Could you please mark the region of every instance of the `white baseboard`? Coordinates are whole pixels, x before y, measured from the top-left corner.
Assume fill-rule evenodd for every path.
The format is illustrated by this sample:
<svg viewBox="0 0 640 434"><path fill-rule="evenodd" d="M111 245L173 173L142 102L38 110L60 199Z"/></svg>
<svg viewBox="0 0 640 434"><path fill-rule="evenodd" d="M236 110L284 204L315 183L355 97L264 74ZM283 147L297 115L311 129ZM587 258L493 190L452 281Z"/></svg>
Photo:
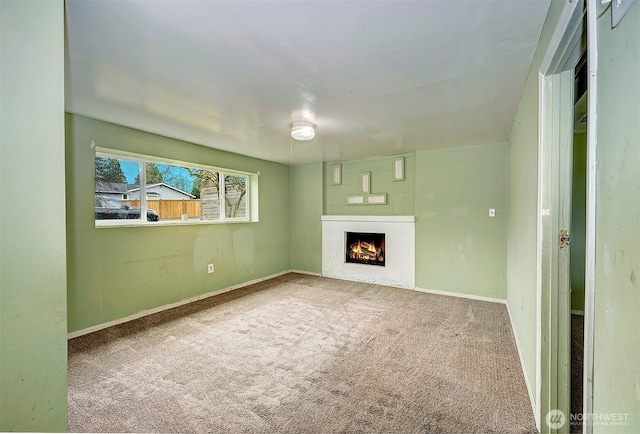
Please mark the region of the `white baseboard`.
<svg viewBox="0 0 640 434"><path fill-rule="evenodd" d="M271 279L290 273L296 273L322 277L322 274L299 270L288 270L235 285L219 290L211 292L177 302L142 311L133 315L70 333L68 333L67 338L71 339L101 330L160 312L215 296ZM513 322L507 301L495 298L482 296L426 289L415 287L410 289L420 292L483 301L505 304L507 309L525 381L534 414L536 417L535 403L531 387L528 378L524 362L516 334L513 326ZM583 311L576 311L577 314L580 314L585 315Z"/></svg>
<svg viewBox="0 0 640 434"><path fill-rule="evenodd" d="M303 274L308 275L319 277L322 277L322 274L320 273L311 272L307 271L299 270L289 270L293 273Z"/></svg>
<svg viewBox="0 0 640 434"><path fill-rule="evenodd" d="M281 272L235 285L183 300L173 303L142 311L138 313L122 318L70 333L68 333L67 338L70 339L91 333L117 325L121 324L150 315L191 303L238 289L258 283L293 272L291 270L287 270Z"/></svg>
<svg viewBox="0 0 640 434"><path fill-rule="evenodd" d="M506 304L506 300L495 298L483 296L468 294L452 292L437 290L425 289L416 287L412 289L419 292L428 293L447 296L483 301Z"/></svg>
<svg viewBox="0 0 640 434"><path fill-rule="evenodd" d="M529 381L526 368L524 361L517 334L515 333L515 329L513 325L513 321L508 303L506 303L507 311L509 316L511 327L519 357L522 371L530 400L530 402L536 423L539 430L540 428L540 423L536 408L536 405L533 390Z"/></svg>
<svg viewBox="0 0 640 434"><path fill-rule="evenodd" d="M506 300L482 296L473 295L435 290L431 290L415 287L416 291L435 294L470 299L498 303L506 305L511 327L515 342L524 378L532 409L536 422L539 427L539 421L537 420L536 407L533 392L527 373L518 339L513 326L513 321L509 307L509 306Z"/></svg>

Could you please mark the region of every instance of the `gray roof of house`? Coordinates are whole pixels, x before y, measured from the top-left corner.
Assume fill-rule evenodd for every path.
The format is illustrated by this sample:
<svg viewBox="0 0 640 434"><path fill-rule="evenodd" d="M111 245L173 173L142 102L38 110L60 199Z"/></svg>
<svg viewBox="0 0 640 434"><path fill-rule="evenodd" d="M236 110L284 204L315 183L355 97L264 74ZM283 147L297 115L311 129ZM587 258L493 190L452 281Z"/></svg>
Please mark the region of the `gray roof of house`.
<svg viewBox="0 0 640 434"><path fill-rule="evenodd" d="M96 180L95 185L95 193L126 193L131 190L135 188L139 188L139 184L133 184L121 183L109 182L98 180Z"/></svg>
<svg viewBox="0 0 640 434"><path fill-rule="evenodd" d="M161 183L151 184L146 186L147 189L158 186L163 186L183 194L192 198L195 198L196 196L172 186L163 182ZM140 185L135 185L134 188L133 188L128 191L135 191L140 189Z"/></svg>

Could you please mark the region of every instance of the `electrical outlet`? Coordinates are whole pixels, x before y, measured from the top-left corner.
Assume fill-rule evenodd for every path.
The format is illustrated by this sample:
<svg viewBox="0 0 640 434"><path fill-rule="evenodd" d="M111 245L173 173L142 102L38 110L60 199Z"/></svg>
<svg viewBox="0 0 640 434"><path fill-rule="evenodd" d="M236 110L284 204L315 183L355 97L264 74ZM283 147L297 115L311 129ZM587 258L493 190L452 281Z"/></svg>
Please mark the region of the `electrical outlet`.
<svg viewBox="0 0 640 434"><path fill-rule="evenodd" d="M489 217L495 217L496 214L496 210L494 209L489 209Z"/></svg>
<svg viewBox="0 0 640 434"><path fill-rule="evenodd" d="M214 273L214 265L212 264L208 264L208 273Z"/></svg>

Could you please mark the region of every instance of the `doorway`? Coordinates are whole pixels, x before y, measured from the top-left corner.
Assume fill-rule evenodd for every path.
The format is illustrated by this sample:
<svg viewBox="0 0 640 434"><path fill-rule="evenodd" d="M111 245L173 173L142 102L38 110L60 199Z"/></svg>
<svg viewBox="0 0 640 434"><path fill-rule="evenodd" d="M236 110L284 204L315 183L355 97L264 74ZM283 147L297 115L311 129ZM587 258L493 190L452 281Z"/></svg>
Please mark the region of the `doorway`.
<svg viewBox="0 0 640 434"><path fill-rule="evenodd" d="M536 393L536 414L541 432L590 432L590 426L583 427L575 423L591 411L592 348L593 334L593 291L595 183L595 132L593 126L595 118L594 102L596 67L593 54L595 43L595 0L583 2L567 2L540 69L539 79L540 99L538 174L538 323Z"/></svg>
<svg viewBox="0 0 640 434"><path fill-rule="evenodd" d="M574 106L572 175L571 198L571 213L570 276L571 301L570 352L570 415L569 420L571 433L582 433L584 361L584 323L586 231L587 168L588 93L588 78L587 55L586 49L575 67L574 86L575 101Z"/></svg>

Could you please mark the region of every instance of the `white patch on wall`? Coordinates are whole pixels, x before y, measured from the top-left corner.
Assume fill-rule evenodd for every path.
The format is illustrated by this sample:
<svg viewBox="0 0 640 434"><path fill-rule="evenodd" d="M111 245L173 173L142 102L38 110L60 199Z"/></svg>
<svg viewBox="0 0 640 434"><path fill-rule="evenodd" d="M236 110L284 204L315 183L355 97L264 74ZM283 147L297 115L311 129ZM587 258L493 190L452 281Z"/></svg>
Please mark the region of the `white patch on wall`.
<svg viewBox="0 0 640 434"><path fill-rule="evenodd" d="M467 235L469 236L465 237L465 244L468 250L473 250L473 243L471 235Z"/></svg>
<svg viewBox="0 0 640 434"><path fill-rule="evenodd" d="M466 207L456 207L458 208L454 208L449 211L451 216L456 217L465 217L469 215L469 209Z"/></svg>
<svg viewBox="0 0 640 434"><path fill-rule="evenodd" d="M414 289L415 285L415 216L322 216L322 275L326 277L381 284ZM346 238L345 232L385 233L385 267L363 264L347 263L345 250Z"/></svg>

